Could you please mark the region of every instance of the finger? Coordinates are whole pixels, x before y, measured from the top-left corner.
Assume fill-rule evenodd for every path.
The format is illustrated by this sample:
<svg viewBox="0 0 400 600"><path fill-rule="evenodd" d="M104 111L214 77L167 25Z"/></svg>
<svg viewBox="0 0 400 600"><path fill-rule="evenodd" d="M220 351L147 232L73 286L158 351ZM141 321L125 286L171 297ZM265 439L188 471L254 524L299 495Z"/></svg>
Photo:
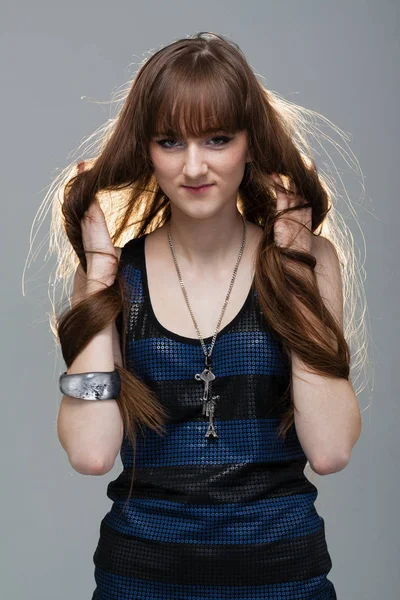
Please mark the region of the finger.
<svg viewBox="0 0 400 600"><path fill-rule="evenodd" d="M291 190L291 185L286 186L282 177L282 176L273 173L272 178L275 184L275 188L277 195L279 195L281 200L284 197L287 201L291 200L293 192ZM288 177L289 181L290 183L290 179Z"/></svg>
<svg viewBox="0 0 400 600"><path fill-rule="evenodd" d="M280 195L280 200L284 196L288 202L288 206L291 207L305 202L304 198L299 194L297 187L294 182L292 178L288 177L288 183L286 187L281 176L275 173L274 172L271 176L276 185L275 184L276 193Z"/></svg>
<svg viewBox="0 0 400 600"><path fill-rule="evenodd" d="M271 176L271 179L275 182L276 203L276 207L278 211L283 210L289 206L288 198L285 192L285 188L282 179L278 174L274 173Z"/></svg>

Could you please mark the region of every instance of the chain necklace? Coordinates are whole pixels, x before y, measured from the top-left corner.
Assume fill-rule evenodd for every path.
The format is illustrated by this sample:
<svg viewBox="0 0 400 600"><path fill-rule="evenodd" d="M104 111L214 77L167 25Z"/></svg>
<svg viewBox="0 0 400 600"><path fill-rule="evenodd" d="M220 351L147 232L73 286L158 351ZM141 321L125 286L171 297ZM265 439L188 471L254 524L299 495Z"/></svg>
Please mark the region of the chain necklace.
<svg viewBox="0 0 400 600"><path fill-rule="evenodd" d="M241 246L231 280L229 288L215 332L213 336L210 350L208 353L194 316L182 278L175 254L172 242L170 228L170 218L168 221L168 237L171 250L176 269L182 290L198 336L202 346L205 357L205 367L202 373L196 373L195 379L204 383L202 415L209 417L209 426L205 436L207 438L212 437L217 439L218 436L215 430L213 421L216 403L220 396L213 396L209 397L211 390L211 382L215 380L215 376L212 371L211 360L211 355L223 316L225 312L241 258L244 250L246 239L247 224L242 214L241 216L243 223L243 237Z"/></svg>

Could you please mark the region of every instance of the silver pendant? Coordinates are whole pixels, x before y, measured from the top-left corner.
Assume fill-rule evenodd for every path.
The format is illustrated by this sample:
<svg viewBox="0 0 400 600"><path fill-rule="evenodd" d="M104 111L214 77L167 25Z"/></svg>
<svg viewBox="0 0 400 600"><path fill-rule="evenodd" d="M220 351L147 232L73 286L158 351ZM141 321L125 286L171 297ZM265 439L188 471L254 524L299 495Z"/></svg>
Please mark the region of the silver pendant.
<svg viewBox="0 0 400 600"><path fill-rule="evenodd" d="M218 437L214 427L213 420L214 415L215 411L216 401L220 396L213 396L209 398L210 383L215 379L215 375L212 373L211 368L206 367L202 373L194 375L196 380L204 382L203 401L202 415L209 417L210 423L207 431L205 437Z"/></svg>
<svg viewBox="0 0 400 600"><path fill-rule="evenodd" d="M208 416L210 420L210 423L205 436L206 438L211 437L217 438L219 437L216 432L214 427L213 420L215 409L216 404L215 400L219 399L219 396L212 396L212 398L206 402L206 416Z"/></svg>

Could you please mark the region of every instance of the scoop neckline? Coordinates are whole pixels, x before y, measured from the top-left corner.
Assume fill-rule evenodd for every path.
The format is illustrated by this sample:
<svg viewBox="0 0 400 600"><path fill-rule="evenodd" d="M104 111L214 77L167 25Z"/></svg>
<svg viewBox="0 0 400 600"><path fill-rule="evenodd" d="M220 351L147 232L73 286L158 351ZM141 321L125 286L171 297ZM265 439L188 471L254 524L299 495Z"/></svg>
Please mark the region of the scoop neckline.
<svg viewBox="0 0 400 600"><path fill-rule="evenodd" d="M170 330L162 325L155 314L151 300L149 290L145 251L145 239L148 234L145 234L139 238L141 242L140 245L140 261L142 277L142 286L150 317L159 332L163 333L167 337L174 340L189 344L199 344L200 342L198 337L194 338L181 335ZM246 298L244 302L239 310L230 322L220 329L216 337L217 340L221 335L225 334L235 325L249 305L252 298L255 277L253 276L252 282ZM205 345L212 343L213 336L210 336L203 339Z"/></svg>

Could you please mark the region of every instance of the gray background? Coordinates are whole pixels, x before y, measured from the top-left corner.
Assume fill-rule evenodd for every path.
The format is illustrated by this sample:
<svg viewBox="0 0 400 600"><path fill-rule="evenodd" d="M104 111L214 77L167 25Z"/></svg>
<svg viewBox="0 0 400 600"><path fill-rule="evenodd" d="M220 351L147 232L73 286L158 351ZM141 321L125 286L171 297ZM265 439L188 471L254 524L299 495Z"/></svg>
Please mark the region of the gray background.
<svg viewBox="0 0 400 600"><path fill-rule="evenodd" d="M22 282L33 218L57 169L63 168L81 141L108 118L109 107L80 99L84 95L98 102L109 102L112 93L134 74L131 65L150 51L194 31L209 30L226 35L239 44L254 69L264 77L264 84L288 99L321 113L351 136L351 148L362 166L366 197L357 210L367 249L365 266L368 276L365 284L370 314L375 375L374 386L358 395L363 414L363 431L347 468L333 475L313 478L320 492L315 506L325 521L327 540L333 563L329 577L334 583L340 600L395 600L399 593L399 453L398 350L398 259L399 195L395 188L399 166L399 1L292 1L144 2L23 2L1 4L1 112L2 192L1 196L2 292L2 404L1 435L2 448L1 539L1 595L8 600L39 598L43 600L89 599L95 586L92 558L98 539L100 521L111 506L105 487L122 470L119 458L113 470L103 477L83 476L72 469L56 435L56 421L60 398L57 378L64 364L58 360L46 318L50 307L46 291L51 264L45 262L44 250L26 274L24 296ZM360 180L348 171L343 173L348 194L356 204L361 192ZM47 243L48 217L34 244ZM364 242L357 227L353 227L354 238L362 253Z"/></svg>

